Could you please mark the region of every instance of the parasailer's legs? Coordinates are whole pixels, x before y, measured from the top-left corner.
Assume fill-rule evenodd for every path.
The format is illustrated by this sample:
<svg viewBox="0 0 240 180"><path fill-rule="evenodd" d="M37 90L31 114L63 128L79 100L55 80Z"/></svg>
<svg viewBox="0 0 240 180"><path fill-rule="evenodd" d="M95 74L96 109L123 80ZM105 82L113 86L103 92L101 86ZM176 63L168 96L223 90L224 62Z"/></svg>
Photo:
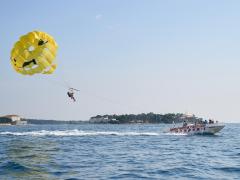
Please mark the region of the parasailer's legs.
<svg viewBox="0 0 240 180"><path fill-rule="evenodd" d="M73 99L74 103L76 100L74 96L73 96L70 98Z"/></svg>

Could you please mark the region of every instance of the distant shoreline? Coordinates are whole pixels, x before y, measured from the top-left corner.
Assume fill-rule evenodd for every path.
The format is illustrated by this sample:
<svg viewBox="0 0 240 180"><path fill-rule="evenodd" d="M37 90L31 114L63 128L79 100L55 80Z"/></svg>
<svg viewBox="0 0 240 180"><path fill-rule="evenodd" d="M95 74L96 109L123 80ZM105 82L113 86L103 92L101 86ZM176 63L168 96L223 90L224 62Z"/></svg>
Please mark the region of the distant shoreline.
<svg viewBox="0 0 240 180"><path fill-rule="evenodd" d="M174 122L175 123L182 123L183 121L192 122L199 122L203 120L203 118L199 118L197 117L193 114L173 113L161 114L156 114L152 112L148 113L135 114L131 114L115 115L117 114L111 115L98 115L90 118L89 122L92 123L100 123L119 124L129 124L136 123L141 124L139 123L146 124L157 124L159 123L170 124Z"/></svg>
<svg viewBox="0 0 240 180"><path fill-rule="evenodd" d="M170 124L174 122L175 123L182 123L183 121L192 122L197 122L203 120L202 118L198 118L193 114L171 113L165 114L158 114L150 113L144 114L146 113L142 113L140 114L133 114L115 115L117 114L111 115L99 115L91 117L89 120L85 121L80 120L76 121L70 120L72 121L54 120L50 120L30 119L23 119L29 124L39 124L37 125L46 124L97 124Z"/></svg>

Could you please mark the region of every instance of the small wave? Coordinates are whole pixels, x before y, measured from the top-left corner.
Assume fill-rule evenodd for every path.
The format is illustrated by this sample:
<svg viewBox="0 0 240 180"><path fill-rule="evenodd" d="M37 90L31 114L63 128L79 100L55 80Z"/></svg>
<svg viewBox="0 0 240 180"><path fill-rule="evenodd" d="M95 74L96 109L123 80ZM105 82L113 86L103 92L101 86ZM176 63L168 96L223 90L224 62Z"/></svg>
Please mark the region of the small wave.
<svg viewBox="0 0 240 180"><path fill-rule="evenodd" d="M39 131L21 132L0 132L0 135L5 135L22 136L96 136L101 135L105 136L107 135L124 136L155 136L160 135L159 133L151 132L124 132L106 131L83 131L75 129L76 130L65 130L59 131L61 130L51 131L43 130Z"/></svg>
<svg viewBox="0 0 240 180"><path fill-rule="evenodd" d="M240 172L240 168L238 167L223 167L219 168L214 168L217 170L221 170L222 171L231 173L236 172Z"/></svg>
<svg viewBox="0 0 240 180"><path fill-rule="evenodd" d="M10 161L8 162L7 162L4 164L0 166L1 169L4 170L8 170L13 171L11 170L18 171L26 171L31 170L25 166L22 165L16 162Z"/></svg>

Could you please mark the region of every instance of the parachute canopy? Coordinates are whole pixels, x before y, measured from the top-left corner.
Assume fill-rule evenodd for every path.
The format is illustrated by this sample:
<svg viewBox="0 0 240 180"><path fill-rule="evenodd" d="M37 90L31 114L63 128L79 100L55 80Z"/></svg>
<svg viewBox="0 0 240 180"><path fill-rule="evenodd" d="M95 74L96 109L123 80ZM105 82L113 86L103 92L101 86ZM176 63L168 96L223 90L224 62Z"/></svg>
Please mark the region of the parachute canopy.
<svg viewBox="0 0 240 180"><path fill-rule="evenodd" d="M15 71L24 75L31 75L39 73L44 74L52 74L56 68L57 64L55 59L58 46L53 37L52 37L46 33L38 31L32 31L34 32L29 32L29 33L20 37L19 41L16 42L11 52L11 63Z"/></svg>

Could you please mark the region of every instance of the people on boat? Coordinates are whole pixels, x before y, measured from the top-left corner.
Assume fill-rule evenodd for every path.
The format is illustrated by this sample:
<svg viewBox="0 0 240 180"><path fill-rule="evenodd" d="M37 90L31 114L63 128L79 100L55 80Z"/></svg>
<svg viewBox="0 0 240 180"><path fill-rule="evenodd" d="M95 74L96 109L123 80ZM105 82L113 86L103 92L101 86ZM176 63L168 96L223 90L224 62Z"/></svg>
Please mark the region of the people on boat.
<svg viewBox="0 0 240 180"><path fill-rule="evenodd" d="M214 121L210 119L209 120L209 124L214 124Z"/></svg>
<svg viewBox="0 0 240 180"><path fill-rule="evenodd" d="M187 123L187 120L184 120L182 126L170 128L170 132L177 133L192 134L205 134L209 135L210 134L214 134L218 132L223 128L224 128L224 125L218 124L218 121L213 122L215 121L213 119L209 119L205 120L201 119L199 120L195 120L197 121L190 123L192 122ZM174 121L173 124L175 124ZM212 124L214 125L211 125Z"/></svg>
<svg viewBox="0 0 240 180"><path fill-rule="evenodd" d="M186 127L187 125L187 123L184 119L183 123L183 127Z"/></svg>

